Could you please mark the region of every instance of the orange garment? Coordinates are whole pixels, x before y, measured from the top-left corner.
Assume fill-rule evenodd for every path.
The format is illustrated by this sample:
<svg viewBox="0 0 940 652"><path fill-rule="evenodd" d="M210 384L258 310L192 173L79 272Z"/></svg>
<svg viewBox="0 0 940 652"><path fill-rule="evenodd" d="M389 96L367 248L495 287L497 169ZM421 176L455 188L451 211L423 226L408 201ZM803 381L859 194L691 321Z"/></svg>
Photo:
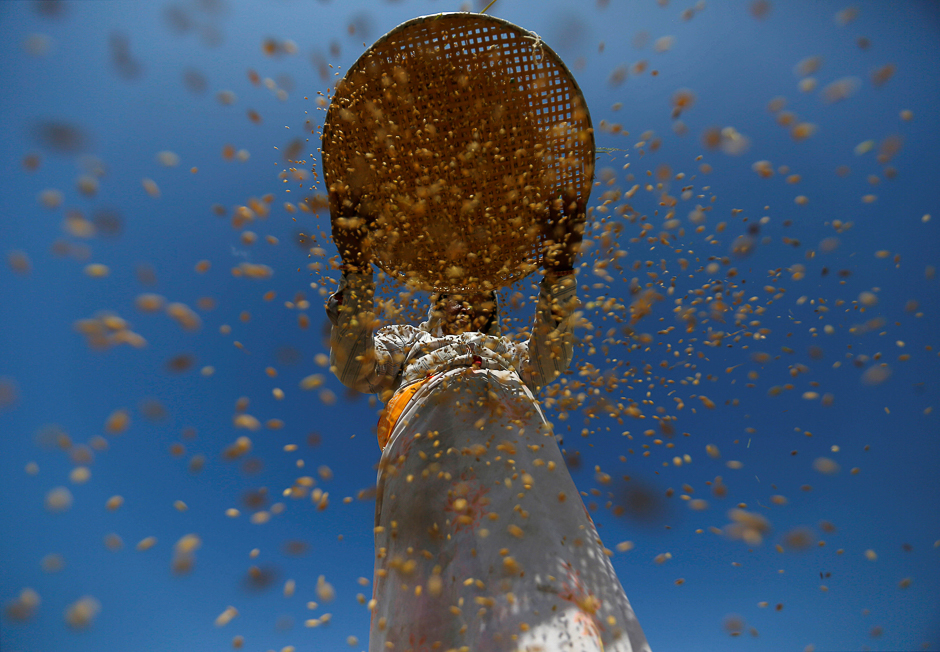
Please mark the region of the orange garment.
<svg viewBox="0 0 940 652"><path fill-rule="evenodd" d="M377 427L377 438L381 449L384 450L388 442L390 435L407 404L420 387L424 385L430 377L428 377L399 390L388 402L382 412Z"/></svg>

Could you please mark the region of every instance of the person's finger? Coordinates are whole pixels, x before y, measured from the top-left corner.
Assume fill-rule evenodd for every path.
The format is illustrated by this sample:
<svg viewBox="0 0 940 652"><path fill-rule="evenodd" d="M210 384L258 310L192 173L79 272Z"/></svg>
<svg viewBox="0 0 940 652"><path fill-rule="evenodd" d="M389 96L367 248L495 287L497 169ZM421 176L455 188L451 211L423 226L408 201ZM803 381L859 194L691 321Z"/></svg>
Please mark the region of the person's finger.
<svg viewBox="0 0 940 652"><path fill-rule="evenodd" d="M579 202L579 197L575 189L569 186L562 191L562 198L564 203L565 211L564 209L565 214L573 214L577 211Z"/></svg>

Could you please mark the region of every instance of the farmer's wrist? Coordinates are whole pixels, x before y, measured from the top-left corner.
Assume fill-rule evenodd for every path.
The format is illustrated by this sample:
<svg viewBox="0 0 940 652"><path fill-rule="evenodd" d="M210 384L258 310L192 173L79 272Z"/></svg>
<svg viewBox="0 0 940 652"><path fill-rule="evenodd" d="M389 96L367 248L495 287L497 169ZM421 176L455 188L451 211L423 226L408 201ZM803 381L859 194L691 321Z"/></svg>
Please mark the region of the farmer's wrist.
<svg viewBox="0 0 940 652"><path fill-rule="evenodd" d="M547 274L562 275L572 273L574 266L574 258L562 255L561 256L547 257L543 262L543 268Z"/></svg>
<svg viewBox="0 0 940 652"><path fill-rule="evenodd" d="M368 261L345 261L340 265L340 269L345 273L366 273L370 271L371 267Z"/></svg>

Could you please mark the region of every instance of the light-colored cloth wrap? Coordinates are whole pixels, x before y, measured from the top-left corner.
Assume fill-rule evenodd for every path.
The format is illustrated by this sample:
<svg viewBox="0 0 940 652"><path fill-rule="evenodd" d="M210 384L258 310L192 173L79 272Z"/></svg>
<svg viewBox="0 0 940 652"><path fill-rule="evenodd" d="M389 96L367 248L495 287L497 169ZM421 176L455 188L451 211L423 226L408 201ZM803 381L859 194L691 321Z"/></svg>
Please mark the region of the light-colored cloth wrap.
<svg viewBox="0 0 940 652"><path fill-rule="evenodd" d="M372 275L346 274L326 308L332 324L331 365L346 386L388 397L400 388L425 380L407 404L393 428L379 465L375 538L376 556L369 652L405 651L528 652L643 652L650 648L562 458L559 446L534 394L566 370L571 360L576 287L573 276L543 278L531 338L524 344L500 337L497 319L486 334L444 335L433 317L419 326L388 326L373 334Z"/></svg>

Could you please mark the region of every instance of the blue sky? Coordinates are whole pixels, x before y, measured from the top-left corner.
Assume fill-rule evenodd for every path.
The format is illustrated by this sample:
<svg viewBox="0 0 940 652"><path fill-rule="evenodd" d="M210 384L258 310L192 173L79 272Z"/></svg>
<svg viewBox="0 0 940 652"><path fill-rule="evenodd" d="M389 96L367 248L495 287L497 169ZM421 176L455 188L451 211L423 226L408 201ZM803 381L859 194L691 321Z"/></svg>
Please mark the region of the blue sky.
<svg viewBox="0 0 940 652"><path fill-rule="evenodd" d="M0 378L15 400L0 406L1 599L6 606L30 586L42 602L27 622L0 614L0 645L5 650L226 648L238 634L250 650L366 649L369 617L356 594L371 595L372 537L374 502L355 498L376 479L375 404L348 394L316 360L325 349L320 275L295 235L329 229L327 216L285 210L311 191L314 179L284 184L281 150L324 118L316 101L377 37L411 17L462 8L442 2L303 2L296 0L154 3L102 0L64 3L54 16L25 1L0 4L0 119L0 215ZM747 2L582 2L499 0L489 12L538 33L570 65L589 103L600 146L616 149L597 160L623 192L668 165L670 196L693 187L675 209L685 233L666 247L640 239L640 223L620 219L624 269L607 282L593 273L596 247L579 274L589 334L623 327L590 303L612 297L629 304L629 282L655 269L677 286L635 328L653 339L639 348L578 349L572 383L587 363L605 372L619 359L652 371L653 383L619 382L605 398L676 416L674 436L644 436L653 420L592 418L582 409L554 417L582 491L607 547L630 540L633 549L614 553L613 562L654 650L891 650L940 649L940 541L937 322L937 203L940 13L935 2L857 2L856 20L840 27L834 17L847 3L778 1L758 20ZM718 281L763 313L748 316L770 331L760 340L703 313L692 334L674 316L675 301ZM117 312L148 345L92 350L74 325L103 311ZM156 293L197 310L202 328L189 332L164 313L142 313L134 304L141 293ZM768 520L772 528L756 546L718 534L737 505ZM247 226L259 239L248 246L230 222L233 209L272 193L269 216ZM704 147L701 136L710 127L732 127L751 142L739 156ZM328 508L281 496L299 476L310 475L329 496ZM816 133L797 142L766 107L777 96ZM85 137L82 151L63 152L42 135L50 123L72 124ZM64 622L66 608L88 594L102 607L91 625L77 632ZM190 574L171 572L174 543L193 532L202 540ZM630 203L659 233L665 230L660 194L640 189ZM232 424L241 397L255 418L283 420L284 428L247 431ZM696 103L682 115L688 135L674 133L671 98L680 87L694 91ZM822 102L819 89L846 76L859 79L855 94L836 104ZM811 55L822 58L813 92L801 92L794 66ZM83 195L76 186L92 155L105 166L95 196ZM100 227L87 239L63 229L66 214L76 210ZM43 502L55 487L68 487L75 501L67 512L49 513ZM606 505L648 495L650 511L617 517ZM759 222L752 254L730 259L731 242ZM263 280L234 277L230 270L243 262L268 265L274 274ZM108 416L124 408L132 421L123 435L105 434ZM879 145L896 134L904 145L887 165L876 161ZM252 452L231 462L222 453L243 434L252 438ZM74 457L94 452L87 482L73 484ZM337 400L300 388L301 379L319 373ZM296 43L297 54L264 55L267 38ZM271 520L252 524L248 493L259 496ZM69 434L73 454L45 444L54 428ZM698 235L687 215L699 204L713 207ZM865 384L862 375L885 362L892 372L884 382ZM205 77L205 92L189 90L182 79L188 69ZM325 604L315 590L321 574L335 589L336 599ZM38 198L48 189L61 191L62 205L47 209ZM169 6L190 19L190 30L171 28ZM121 233L108 236L100 215L118 215ZM892 63L895 75L879 87L871 72ZM813 469L820 456L839 463L835 475ZM65 568L45 573L42 559L61 554ZM709 330L733 333L719 346L705 346ZM17 251L29 257L28 274L7 263ZM231 604L240 613L222 628L213 622ZM225 146L249 152L247 161L223 160ZM92 262L108 266L107 277L93 278L83 271ZM133 68L113 62L125 38ZM834 395L832 406L802 397L807 391ZM764 159L776 170L765 180L752 167ZM178 154L178 167L160 165L160 151ZM249 70L273 81L274 90L250 82ZM691 510L681 494L709 502L703 511ZM167 370L178 355L192 362L183 372ZM627 136L602 130L601 121L621 124ZM326 613L330 623L309 629L303 623ZM624 64L632 68L623 84L610 78ZM103 541L113 532L124 544L112 552ZM615 479L609 486L597 482L595 465ZM158 199L144 191L145 177L159 185ZM716 475L723 478L727 496L713 496ZM162 405L163 417L146 417L148 403ZM134 547L149 535L158 541L146 552ZM806 531L805 551L786 543ZM728 622L744 622L741 636L730 636ZM39 154L38 169L23 169L29 154ZM236 94L233 105L218 102L220 90ZM674 36L669 51L656 52L656 42ZM200 473L188 469L197 454L206 460ZM104 506L116 494L125 502L115 511ZM254 565L268 581L246 581ZM856 147L871 139L875 149L856 155ZM313 61L332 63L323 79ZM303 152L317 154L312 135ZM865 333L855 327L882 319Z"/></svg>

